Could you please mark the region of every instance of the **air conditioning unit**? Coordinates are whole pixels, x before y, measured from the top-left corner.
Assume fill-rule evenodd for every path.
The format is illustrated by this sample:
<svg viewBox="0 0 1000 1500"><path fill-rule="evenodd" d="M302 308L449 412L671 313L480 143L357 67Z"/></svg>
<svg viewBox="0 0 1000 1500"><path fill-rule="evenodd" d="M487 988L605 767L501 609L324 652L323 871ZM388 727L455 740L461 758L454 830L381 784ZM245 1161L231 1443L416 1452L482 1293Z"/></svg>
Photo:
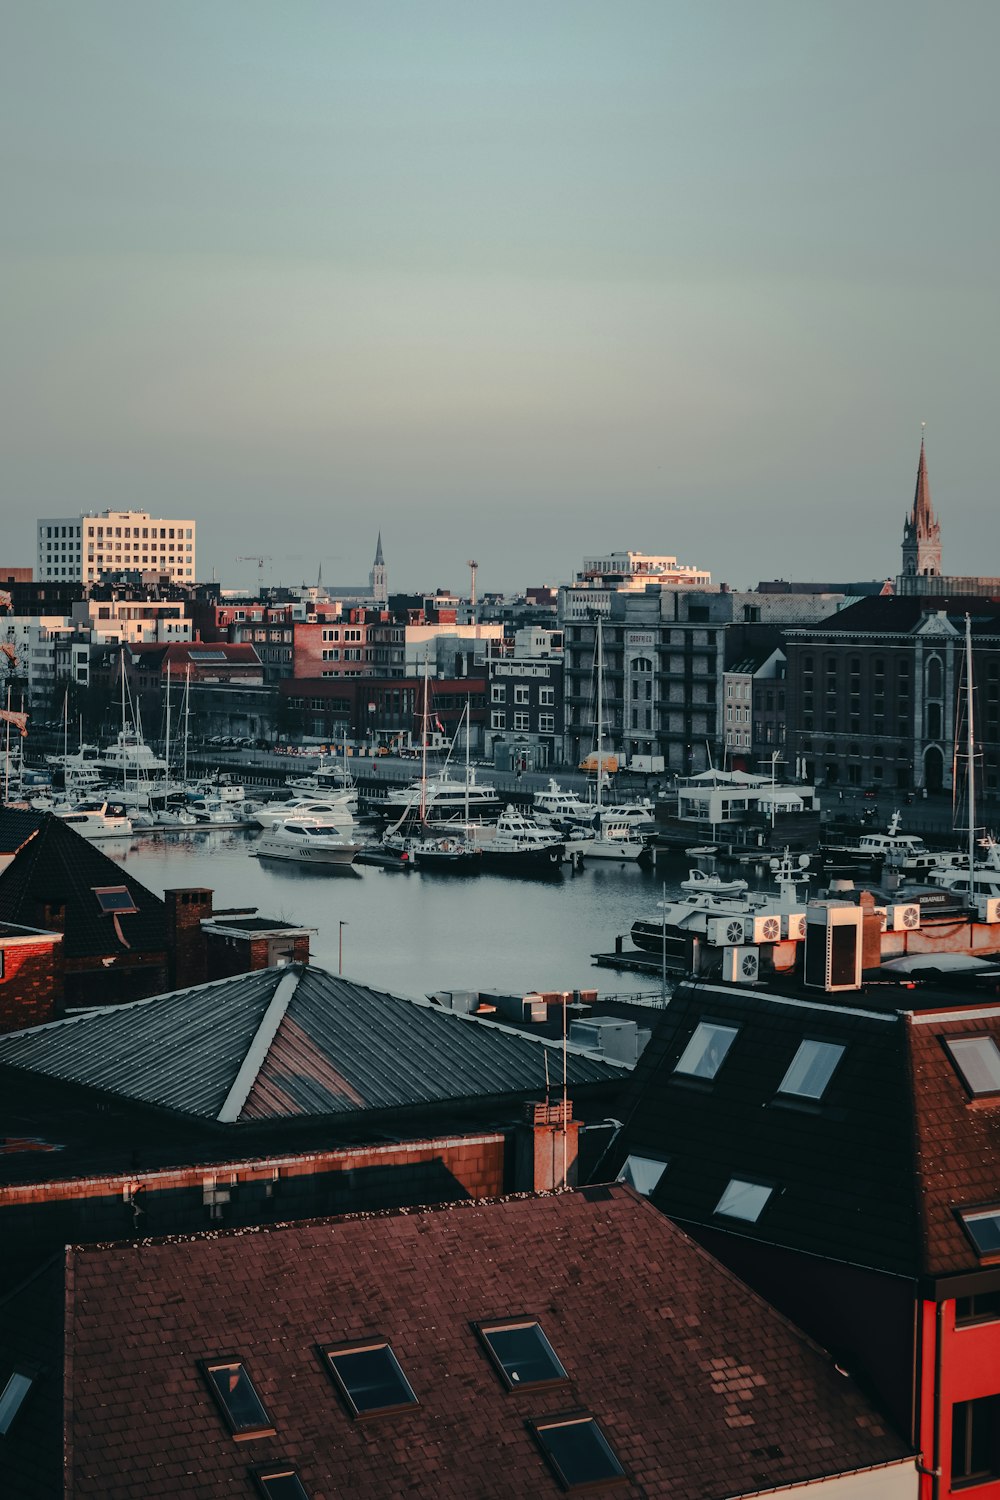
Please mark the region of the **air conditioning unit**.
<svg viewBox="0 0 1000 1500"><path fill-rule="evenodd" d="M862 964L862 909L852 904L830 901L811 904L807 916L807 930L805 947L804 982L807 986L831 992L860 989Z"/></svg>
<svg viewBox="0 0 1000 1500"><path fill-rule="evenodd" d="M977 900L977 912L979 920L986 923L1000 923L1000 899L993 897L985 897L979 896Z"/></svg>
<svg viewBox="0 0 1000 1500"><path fill-rule="evenodd" d="M913 904L895 905L889 909L890 919L890 925L893 931L914 931L920 928L921 915L919 904Z"/></svg>
<svg viewBox="0 0 1000 1500"><path fill-rule="evenodd" d="M723 949L723 967L722 978L726 983L751 983L757 981L759 974L759 953L756 947L739 945L741 946L728 946Z"/></svg>
<svg viewBox="0 0 1000 1500"><path fill-rule="evenodd" d="M798 912L782 914L781 922L782 928L782 938L786 940L803 941L806 936L806 913Z"/></svg>
<svg viewBox="0 0 1000 1500"><path fill-rule="evenodd" d="M739 914L726 917L717 917L709 919L707 926L707 935L709 943L718 946L729 946L742 944L748 935L745 929L748 920Z"/></svg>
<svg viewBox="0 0 1000 1500"><path fill-rule="evenodd" d="M775 943L781 940L782 932L782 924L780 914L776 913L759 914L746 919L745 930L745 938L755 944Z"/></svg>

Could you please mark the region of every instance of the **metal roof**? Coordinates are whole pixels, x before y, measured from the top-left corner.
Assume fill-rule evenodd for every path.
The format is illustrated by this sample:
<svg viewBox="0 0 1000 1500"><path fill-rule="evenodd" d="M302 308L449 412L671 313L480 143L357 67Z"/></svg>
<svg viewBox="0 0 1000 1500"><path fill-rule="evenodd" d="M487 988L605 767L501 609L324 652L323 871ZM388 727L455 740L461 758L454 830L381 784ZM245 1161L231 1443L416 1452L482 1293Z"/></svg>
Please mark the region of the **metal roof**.
<svg viewBox="0 0 1000 1500"><path fill-rule="evenodd" d="M382 993L308 966L289 966L261 971L0 1037L0 1064L91 1087L139 1103L224 1123L316 1117L540 1091L562 1080L562 1044L534 1038L497 1024L443 1010L429 1002ZM566 1050L568 1087L620 1080L629 1070L571 1045Z"/></svg>

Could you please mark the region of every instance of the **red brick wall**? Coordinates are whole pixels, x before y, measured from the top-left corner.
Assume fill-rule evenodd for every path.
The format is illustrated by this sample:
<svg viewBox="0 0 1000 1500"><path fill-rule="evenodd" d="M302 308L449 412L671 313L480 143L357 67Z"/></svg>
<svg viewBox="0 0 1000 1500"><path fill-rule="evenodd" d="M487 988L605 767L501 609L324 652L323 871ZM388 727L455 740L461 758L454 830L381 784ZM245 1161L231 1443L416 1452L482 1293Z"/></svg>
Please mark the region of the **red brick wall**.
<svg viewBox="0 0 1000 1500"><path fill-rule="evenodd" d="M47 1023L58 1018L62 1012L64 986L62 942L40 939L37 943L8 945L1 943L4 970L0 985L0 1032L9 1032Z"/></svg>
<svg viewBox="0 0 1000 1500"><path fill-rule="evenodd" d="M213 892L207 888L179 889L165 890L164 896L172 953L172 985L176 988L184 988L206 982L208 975L207 944L201 925L202 920L211 917L213 909Z"/></svg>

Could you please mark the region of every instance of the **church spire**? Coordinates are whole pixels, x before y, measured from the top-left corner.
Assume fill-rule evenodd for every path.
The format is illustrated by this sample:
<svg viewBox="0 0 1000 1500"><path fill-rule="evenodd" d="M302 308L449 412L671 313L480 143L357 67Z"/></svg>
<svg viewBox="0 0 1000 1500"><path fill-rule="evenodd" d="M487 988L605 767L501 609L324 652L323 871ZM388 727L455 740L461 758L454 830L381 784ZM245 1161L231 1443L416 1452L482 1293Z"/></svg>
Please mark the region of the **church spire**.
<svg viewBox="0 0 1000 1500"><path fill-rule="evenodd" d="M374 563L369 575L370 585L373 602L380 605L385 605L388 601L388 592L387 571L384 560L381 535L379 530Z"/></svg>
<svg viewBox="0 0 1000 1500"><path fill-rule="evenodd" d="M379 529L376 551L374 561L374 567L384 566L384 561L382 545L381 533Z"/></svg>
<svg viewBox="0 0 1000 1500"><path fill-rule="evenodd" d="M941 548L940 525L933 512L926 460L924 427L921 423L921 442L913 506L905 521L902 549L903 575L936 575L941 573Z"/></svg>

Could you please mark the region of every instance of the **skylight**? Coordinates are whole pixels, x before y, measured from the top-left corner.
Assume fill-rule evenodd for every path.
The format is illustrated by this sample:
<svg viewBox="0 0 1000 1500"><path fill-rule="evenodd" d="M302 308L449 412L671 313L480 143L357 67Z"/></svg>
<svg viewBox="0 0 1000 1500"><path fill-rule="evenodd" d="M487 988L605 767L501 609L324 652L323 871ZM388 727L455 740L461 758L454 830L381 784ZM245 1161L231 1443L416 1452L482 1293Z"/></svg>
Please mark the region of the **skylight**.
<svg viewBox="0 0 1000 1500"><path fill-rule="evenodd" d="M629 1155L626 1160L616 1180L627 1184L644 1196L650 1196L658 1184L666 1168L666 1161L635 1155Z"/></svg>
<svg viewBox="0 0 1000 1500"><path fill-rule="evenodd" d="M738 1033L738 1028L700 1021L676 1065L675 1072L695 1077L709 1079L714 1078Z"/></svg>
<svg viewBox="0 0 1000 1500"><path fill-rule="evenodd" d="M478 1331L502 1378L509 1388L567 1380L567 1374L537 1322L532 1320L499 1325L479 1326Z"/></svg>
<svg viewBox="0 0 1000 1500"><path fill-rule="evenodd" d="M731 1179L715 1209L715 1213L750 1222L756 1222L768 1201L773 1191L772 1187L739 1179Z"/></svg>
<svg viewBox="0 0 1000 1500"><path fill-rule="evenodd" d="M380 1342L346 1349L327 1349L323 1351L329 1369L340 1392L353 1415L366 1416L417 1404L417 1399L388 1343Z"/></svg>
<svg viewBox="0 0 1000 1500"><path fill-rule="evenodd" d="M1000 1254L1000 1207L974 1212L965 1212L961 1216L964 1227L980 1256L992 1256Z"/></svg>
<svg viewBox="0 0 1000 1500"><path fill-rule="evenodd" d="M779 1087L778 1093L817 1100L822 1097L837 1065L845 1050L843 1045L806 1039L801 1043Z"/></svg>
<svg viewBox="0 0 1000 1500"><path fill-rule="evenodd" d="M225 651L217 650L192 650L188 651L188 656L191 661L227 661L227 656Z"/></svg>
<svg viewBox="0 0 1000 1500"><path fill-rule="evenodd" d="M593 1417L581 1414L531 1424L536 1439L560 1483L566 1490L624 1478L626 1473Z"/></svg>
<svg viewBox="0 0 1000 1500"><path fill-rule="evenodd" d="M113 887L92 888L102 913L109 914L135 914L138 910L134 903L133 896L126 886L117 886Z"/></svg>
<svg viewBox="0 0 1000 1500"><path fill-rule="evenodd" d="M296 1471L289 1467L271 1467L255 1472L254 1477L260 1490L267 1500L308 1500L308 1495Z"/></svg>
<svg viewBox="0 0 1000 1500"><path fill-rule="evenodd" d="M945 1045L970 1093L976 1096L1000 1092L1000 1050L993 1036L987 1035L945 1038Z"/></svg>
<svg viewBox="0 0 1000 1500"><path fill-rule="evenodd" d="M33 1383L31 1377L19 1371L14 1371L10 1375L0 1394L0 1436L6 1435L10 1428Z"/></svg>
<svg viewBox="0 0 1000 1500"><path fill-rule="evenodd" d="M274 1428L242 1362L235 1361L204 1362L202 1367L211 1390L234 1437L242 1438L273 1433Z"/></svg>

